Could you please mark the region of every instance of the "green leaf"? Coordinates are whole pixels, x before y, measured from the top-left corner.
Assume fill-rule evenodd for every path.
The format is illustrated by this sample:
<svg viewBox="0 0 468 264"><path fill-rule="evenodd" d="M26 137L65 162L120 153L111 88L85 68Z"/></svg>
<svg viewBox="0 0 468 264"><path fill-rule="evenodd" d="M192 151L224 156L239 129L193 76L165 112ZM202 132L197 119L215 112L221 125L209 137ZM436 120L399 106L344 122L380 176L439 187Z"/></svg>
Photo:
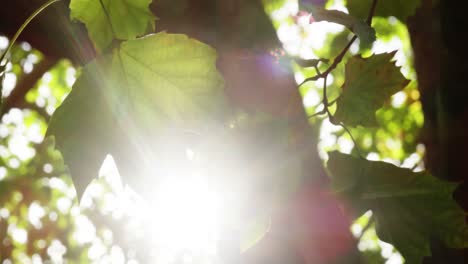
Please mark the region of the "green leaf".
<svg viewBox="0 0 468 264"><path fill-rule="evenodd" d="M359 38L362 46L368 48L374 42L376 38L375 34L375 30L371 27L363 20L362 20L338 10L328 10L318 6L303 3L301 7L305 10L311 13L315 21L326 21L343 25L356 34Z"/></svg>
<svg viewBox="0 0 468 264"><path fill-rule="evenodd" d="M94 73L99 72L99 66L94 62L85 67L81 75L75 83L71 92L67 97L62 104L54 113L48 126L47 135L54 135L57 147L61 152L68 167L71 173L78 197L83 193L86 187L92 180L98 176L98 171L107 153L109 153L108 147L113 144L112 137L116 130L111 134L112 129L118 128L113 119L102 92L99 88L102 84L102 79Z"/></svg>
<svg viewBox="0 0 468 264"><path fill-rule="evenodd" d="M421 4L421 0L386 0L384 1L379 1L378 0L374 16L380 16L384 17L393 16L399 19L400 21L405 22L407 17L413 15L415 11ZM347 7L351 15L361 18L365 18L368 13L373 0L347 0Z"/></svg>
<svg viewBox="0 0 468 264"><path fill-rule="evenodd" d="M73 87L72 91L52 117L47 134L55 136L58 148L62 151L66 163L69 167L79 196L90 181L97 176L98 170L106 154L112 154L118 165L124 180L136 189L143 188L142 193L151 191L146 183L132 176L148 169L153 170L158 167L158 158L170 160L170 154L158 148L158 140L164 142L164 136L177 137L172 130L194 133L201 132L210 120L215 120L224 107L222 92L223 81L216 68L216 52L211 47L182 35L175 35L164 33L159 33L142 38L125 42L110 55L100 58L86 66ZM161 154L156 157L152 157L152 151Z"/></svg>
<svg viewBox="0 0 468 264"><path fill-rule="evenodd" d="M124 76L119 81L121 85L120 90L123 96L130 96L131 103L135 103L134 108L136 116L147 121L158 119L168 119L183 122L190 120L195 120L206 115L217 115L223 104L223 80L216 68L216 61L217 55L215 50L207 45L183 35L169 34L163 32L135 40L132 40L122 43L121 48L114 53L114 70L120 76ZM117 98L118 103L122 102L122 98ZM156 106L160 111L155 111Z"/></svg>
<svg viewBox="0 0 468 264"><path fill-rule="evenodd" d="M396 52L374 55L366 59L356 56L349 59L345 66L345 82L342 93L337 102L337 109L334 118L334 122L343 122L345 125L354 126L360 125L365 126L377 126L377 122L375 116L375 112L382 107L385 101L393 94L403 89L409 83L400 72L399 67L396 67L394 63L390 61Z"/></svg>
<svg viewBox="0 0 468 264"><path fill-rule="evenodd" d="M148 10L152 0L73 0L70 2L71 16L72 19L76 19L84 23L88 30L90 37L98 51L102 51L110 45L113 39L124 40L134 39L136 37L145 34L150 27L154 29L155 16Z"/></svg>
<svg viewBox="0 0 468 264"><path fill-rule="evenodd" d="M376 223L376 230L379 238L394 245L403 255L407 263L421 263L424 256L430 256L430 239L439 239L449 247L458 248L468 247L468 228L465 222L465 213L452 198L453 191L457 188L457 184L443 181L434 177L427 172L415 172L383 162L366 160L337 152L331 152L329 156L328 167L333 187L341 195L360 213L369 210L373 211Z"/></svg>

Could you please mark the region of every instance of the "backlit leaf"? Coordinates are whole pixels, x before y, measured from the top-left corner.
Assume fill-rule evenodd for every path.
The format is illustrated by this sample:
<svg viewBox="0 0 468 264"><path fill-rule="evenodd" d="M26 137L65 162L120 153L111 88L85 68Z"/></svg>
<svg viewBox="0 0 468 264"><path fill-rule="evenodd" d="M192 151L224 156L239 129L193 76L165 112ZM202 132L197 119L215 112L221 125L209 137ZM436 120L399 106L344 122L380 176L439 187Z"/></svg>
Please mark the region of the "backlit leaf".
<svg viewBox="0 0 468 264"><path fill-rule="evenodd" d="M345 67L345 83L342 88L342 93L337 103L337 109L335 115L335 121L342 122L347 125L352 126L362 125L363 126L376 126L377 122L375 116L375 112L382 107L384 102L389 99L391 95L401 90L410 82L404 78L399 69L394 63L390 61L396 52L374 55L365 59L359 56L355 56L349 59Z"/></svg>
<svg viewBox="0 0 468 264"><path fill-rule="evenodd" d="M98 50L101 51L108 47L113 39L124 40L128 40L144 34L150 27L154 28L154 24L155 16L149 11L149 6L152 0L73 0L70 2L71 18L79 20L85 24L88 30L91 39Z"/></svg>
<svg viewBox="0 0 468 264"><path fill-rule="evenodd" d="M222 113L223 102L222 91L223 80L215 68L216 54L215 50L202 43L182 35L173 35L165 33L161 33L125 42L110 55L101 58L87 65L68 96L53 116L47 134L55 136L58 147L63 153L66 164L69 166L79 195L84 191L84 187L97 175L99 167L106 154L111 153L116 160L124 180L128 183L139 178L132 175L146 170L145 165L152 170L162 167L157 159L151 155L152 151L157 152L156 146L169 143L163 137L172 137L172 140L183 142L182 137L178 138L172 130L195 134L204 129L202 120L214 120L217 114ZM170 160L172 148L157 158ZM143 181L139 187L147 187Z"/></svg>
<svg viewBox="0 0 468 264"><path fill-rule="evenodd" d="M329 153L328 168L334 189L347 200L354 209L360 214L368 210L372 210L376 223L376 230L380 239L392 244L401 252L407 263L421 263L424 256L430 256L430 240L435 238L445 243L448 247L459 248L468 246L466 242L468 237L468 228L465 222L465 213L451 197L458 184L443 181L434 177L429 172L414 172L408 169L402 168L381 161L370 161L337 152Z"/></svg>

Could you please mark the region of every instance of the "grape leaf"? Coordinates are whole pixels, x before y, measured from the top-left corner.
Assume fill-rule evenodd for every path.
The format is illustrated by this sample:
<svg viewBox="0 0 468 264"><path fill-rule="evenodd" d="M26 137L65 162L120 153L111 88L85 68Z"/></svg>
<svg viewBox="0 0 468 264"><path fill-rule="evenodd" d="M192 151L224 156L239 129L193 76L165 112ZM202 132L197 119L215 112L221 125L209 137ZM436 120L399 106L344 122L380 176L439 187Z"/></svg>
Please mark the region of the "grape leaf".
<svg viewBox="0 0 468 264"><path fill-rule="evenodd" d="M377 122L375 117L375 113L391 95L401 90L410 82L404 78L399 69L394 63L390 61L396 52L374 55L365 59L359 56L355 56L349 59L345 66L345 83L342 87L343 91L337 102L337 109L334 118L334 123L341 122L347 125L352 126L362 125L363 126L376 126Z"/></svg>
<svg viewBox="0 0 468 264"><path fill-rule="evenodd" d="M337 152L333 152L329 154L328 168L333 188L350 203L352 207L356 209L359 214L369 210L373 211L376 223L376 230L379 238L394 245L404 257L407 263L421 263L424 256L430 256L430 239L436 238L445 243L448 247L461 248L468 246L468 228L465 222L465 213L451 197L458 184L443 181L434 177L427 172L414 172L408 169L402 168L383 162L366 160Z"/></svg>
<svg viewBox="0 0 468 264"><path fill-rule="evenodd" d="M162 33L157 34L125 42L111 54L100 58L87 65L73 87L72 91L52 117L47 134L55 136L58 148L62 151L66 163L69 167L79 196L83 193L85 186L97 175L99 167L106 154L111 153L119 166L122 177L134 188L151 188L143 182L137 181L139 177L131 177L147 167L159 167L148 154L157 143L165 142L164 136L176 138L171 129L196 133L203 130L202 126L207 123L199 121L216 119L216 113L222 113L223 102L222 91L223 82L221 76L216 69L216 52L211 47L182 35ZM158 158L171 160L169 152L165 152ZM148 189L140 192L152 192Z"/></svg>
<svg viewBox="0 0 468 264"><path fill-rule="evenodd" d="M104 97L103 91L99 89L103 84L103 79L96 74L99 70L99 66L96 62L92 62L83 69L82 73L73 86L73 89L61 105L54 113L48 127L47 134L55 136L56 145L61 152L68 167L69 167L78 197L80 197L91 180L97 177L99 168L107 153L109 153L108 147L114 143L112 139L116 133L118 127L113 118Z"/></svg>
<svg viewBox="0 0 468 264"><path fill-rule="evenodd" d="M421 4L421 0L394 0L390 1L378 1L375 12L375 16L380 16L384 17L393 16L399 19L400 21L405 22L407 17L413 15L415 11ZM364 18L367 16L368 10L372 3L372 0L348 0L346 5L348 9L350 14L359 18Z"/></svg>
<svg viewBox="0 0 468 264"><path fill-rule="evenodd" d="M152 0L73 0L70 2L71 18L83 22L87 27L90 37L98 51L102 51L110 45L113 39L126 40L133 39L138 36L143 35L151 26L154 30L154 24L155 18L149 9Z"/></svg>
<svg viewBox="0 0 468 264"><path fill-rule="evenodd" d="M196 119L207 114L216 115L219 111L223 104L222 76L216 70L216 51L209 46L183 35L169 34L163 32L136 40L132 40L122 43L121 47L114 55L114 63L119 69L115 70L120 76L124 76L124 80L120 80L121 86L122 96L129 95L135 104L135 116L143 118L142 122L153 121L157 118L168 118L172 120L184 122ZM154 110L155 106L159 108L159 113ZM116 99L121 102L121 98Z"/></svg>
<svg viewBox="0 0 468 264"><path fill-rule="evenodd" d="M370 47L375 40L376 39L375 30L364 21L341 11L335 10L328 10L316 5L311 4L307 3L302 3L301 8L306 11L311 13L314 20L318 22L321 21L326 21L343 25L356 34L359 38L360 42L363 47Z"/></svg>

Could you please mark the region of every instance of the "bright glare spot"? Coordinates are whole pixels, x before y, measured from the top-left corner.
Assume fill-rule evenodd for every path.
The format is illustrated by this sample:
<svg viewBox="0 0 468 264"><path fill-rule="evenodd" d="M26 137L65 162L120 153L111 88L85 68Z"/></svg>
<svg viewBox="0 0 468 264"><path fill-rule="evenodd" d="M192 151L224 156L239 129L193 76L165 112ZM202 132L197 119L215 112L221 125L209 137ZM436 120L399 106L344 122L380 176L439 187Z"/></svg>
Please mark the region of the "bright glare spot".
<svg viewBox="0 0 468 264"><path fill-rule="evenodd" d="M350 154L352 150L354 147L354 143L349 139L342 136L342 137L339 138L337 143L339 148L339 151L346 154Z"/></svg>
<svg viewBox="0 0 468 264"><path fill-rule="evenodd" d="M78 215L75 221L76 223L76 230L74 234L74 239L80 244L84 244L90 242L94 240L96 236L96 229L92 222L85 216L83 215Z"/></svg>
<svg viewBox="0 0 468 264"><path fill-rule="evenodd" d="M58 215L55 211L51 211L53 212L50 212L48 216L51 221L53 222L57 220L58 216Z"/></svg>
<svg viewBox="0 0 468 264"><path fill-rule="evenodd" d="M323 89L324 85L325 78L324 80L324 78L320 78L320 79L316 81L316 85L318 89ZM334 80L333 74L332 76L331 74L327 76L326 85L329 86L333 84Z"/></svg>
<svg viewBox="0 0 468 264"><path fill-rule="evenodd" d="M6 208L1 208L0 211L0 217L5 219L9 217L10 215L10 213L8 209Z"/></svg>
<svg viewBox="0 0 468 264"><path fill-rule="evenodd" d="M8 143L8 147L11 153L16 156L22 161L25 161L32 158L35 154L35 150L31 147L29 146L29 142L27 138L25 136L21 135L14 135L9 139Z"/></svg>
<svg viewBox="0 0 468 264"><path fill-rule="evenodd" d="M279 39L283 44L284 49L290 54L293 55L298 55L299 51L301 47L302 38L300 28L298 25L294 24L283 24L278 28L277 33Z"/></svg>
<svg viewBox="0 0 468 264"><path fill-rule="evenodd" d="M40 85L38 89L39 94L43 97L47 97L51 96L52 93L50 87L46 85Z"/></svg>
<svg viewBox="0 0 468 264"><path fill-rule="evenodd" d="M323 48L324 43L328 34L333 33L338 33L344 30L345 28L344 26L337 24L324 21L316 22L309 25L306 29L306 36L305 43L313 49L319 49Z"/></svg>
<svg viewBox="0 0 468 264"><path fill-rule="evenodd" d="M186 148L186 155L187 159L192 160L194 159L195 155L194 151L193 150L188 148L187 150Z"/></svg>
<svg viewBox="0 0 468 264"><path fill-rule="evenodd" d="M309 90L303 98L303 103L305 107L312 107L317 105L320 103L321 99L316 90Z"/></svg>
<svg viewBox="0 0 468 264"><path fill-rule="evenodd" d="M118 193L122 192L123 190L123 185L118 169L112 156L111 155L107 155L103 162L99 171L99 177L103 177L107 182L110 186L113 192Z"/></svg>
<svg viewBox="0 0 468 264"><path fill-rule="evenodd" d="M295 72L294 76L295 78L296 83L300 84L301 83L305 80L305 76L300 72Z"/></svg>
<svg viewBox="0 0 468 264"><path fill-rule="evenodd" d="M33 64L37 64L35 63L39 62L39 58L36 54L30 53L32 54L28 54L26 60L31 63Z"/></svg>
<svg viewBox="0 0 468 264"><path fill-rule="evenodd" d="M384 162L386 162L394 165L399 167L401 166L401 162L399 160L390 158L388 158L388 157L381 160Z"/></svg>
<svg viewBox="0 0 468 264"><path fill-rule="evenodd" d="M27 74L32 72L33 68L33 64L31 62L27 61L23 64L23 71Z"/></svg>
<svg viewBox="0 0 468 264"><path fill-rule="evenodd" d="M26 134L27 137L31 142L36 143L40 143L43 141L44 137L44 136L41 131L41 128L39 124L33 124L27 129Z"/></svg>
<svg viewBox="0 0 468 264"><path fill-rule="evenodd" d="M28 215L28 219L31 224L36 228L38 229L42 227L42 225L41 218L45 216L45 212L44 208L37 203L38 202L34 202L29 206Z"/></svg>
<svg viewBox="0 0 468 264"><path fill-rule="evenodd" d="M214 255L216 250L216 245L218 220L217 216L218 206L217 201L219 200L202 179L193 176L193 178L178 180L173 178L165 180L155 192L156 196L154 200L154 206L152 218L155 222L154 232L153 236L161 246L165 247L170 251L187 250L197 252L202 252L209 255Z"/></svg>
<svg viewBox="0 0 468 264"><path fill-rule="evenodd" d="M107 249L100 239L95 239L90 247L88 251L88 257L92 260L96 260L98 259L105 254Z"/></svg>
<svg viewBox="0 0 468 264"><path fill-rule="evenodd" d="M5 50L8 46L9 45L9 41L8 38L4 37L5 36L0 36L0 48L1 50Z"/></svg>
<svg viewBox="0 0 468 264"><path fill-rule="evenodd" d="M7 97L9 95L16 85L17 79L16 75L12 73L7 72L5 75L3 83L3 87L2 94L3 97Z"/></svg>
<svg viewBox="0 0 468 264"><path fill-rule="evenodd" d="M47 163L43 165L43 171L48 174L52 173L53 169L53 166L49 163Z"/></svg>
<svg viewBox="0 0 468 264"><path fill-rule="evenodd" d="M47 253L50 257L53 263L62 263L63 259L63 256L66 252L66 247L58 240L53 240L50 246L48 247L47 252Z"/></svg>
<svg viewBox="0 0 468 264"><path fill-rule="evenodd" d="M282 20L286 19L291 16L296 15L298 12L298 5L297 1L288 1L280 8L272 12L271 15L274 20Z"/></svg>
<svg viewBox="0 0 468 264"><path fill-rule="evenodd" d="M303 27L308 26L310 23L310 17L311 19L310 15L301 15L297 20L297 24Z"/></svg>
<svg viewBox="0 0 468 264"><path fill-rule="evenodd" d="M7 169L5 167L1 166L0 169L0 181L4 179L7 175Z"/></svg>
<svg viewBox="0 0 468 264"><path fill-rule="evenodd" d="M406 93L402 91L399 92L392 96L392 100L391 103L393 107L398 108L402 106L406 101L407 97Z"/></svg>
<svg viewBox="0 0 468 264"><path fill-rule="evenodd" d="M399 149L403 146L401 146L401 141L397 140L398 139L389 138L385 141L385 145L390 149Z"/></svg>
<svg viewBox="0 0 468 264"><path fill-rule="evenodd" d="M8 136L10 133L8 127L4 124L0 124L0 137L4 138Z"/></svg>
<svg viewBox="0 0 468 264"><path fill-rule="evenodd" d="M399 253L395 252L388 258L388 259L385 264L402 264L404 263L404 259L403 258Z"/></svg>
<svg viewBox="0 0 468 264"><path fill-rule="evenodd" d="M71 87L74 83L76 79L76 71L73 67L69 67L67 70L66 75L66 79L67 85Z"/></svg>
<svg viewBox="0 0 468 264"><path fill-rule="evenodd" d="M13 239L15 241L20 244L24 244L27 242L28 238L28 234L26 230L25 229L16 227L16 225L9 225L8 229L9 233Z"/></svg>
<svg viewBox="0 0 468 264"><path fill-rule="evenodd" d="M72 201L67 197L62 197L57 200L57 207L61 213L65 214L70 208L72 204Z"/></svg>
<svg viewBox="0 0 468 264"><path fill-rule="evenodd" d="M394 249L393 245L390 244L379 240L378 242L380 247L381 247L381 253L382 257L386 258L386 259L390 258L394 251Z"/></svg>
<svg viewBox="0 0 468 264"><path fill-rule="evenodd" d="M48 182L48 186L52 189L56 189L60 191L65 192L67 188L67 184L61 179L56 177L51 177Z"/></svg>
<svg viewBox="0 0 468 264"><path fill-rule="evenodd" d="M25 42L22 42L20 45L23 50L26 51L31 51L32 47L29 43Z"/></svg>
<svg viewBox="0 0 468 264"><path fill-rule="evenodd" d="M43 97L37 97L36 101L36 105L40 107L41 108L43 108L46 104L46 99Z"/></svg>
<svg viewBox="0 0 468 264"><path fill-rule="evenodd" d="M285 3L284 8L292 15L293 15L297 14L299 10L299 6L297 1L289 1Z"/></svg>
<svg viewBox="0 0 468 264"><path fill-rule="evenodd" d="M10 152L9 152L8 148L2 145L0 145L0 157L5 158L9 157L10 156Z"/></svg>
<svg viewBox="0 0 468 264"><path fill-rule="evenodd" d="M125 262L125 256L123 251L120 247L116 246L112 246L111 251L111 263L116 264L124 264Z"/></svg>
<svg viewBox="0 0 468 264"><path fill-rule="evenodd" d="M24 119L23 111L17 108L12 108L7 114L3 116L3 121L6 123L10 124L21 125Z"/></svg>
<svg viewBox="0 0 468 264"><path fill-rule="evenodd" d="M351 231L354 237L359 237L362 233L363 229L362 226L356 223L353 223L351 227Z"/></svg>
<svg viewBox="0 0 468 264"><path fill-rule="evenodd" d="M19 168L21 164L19 160L16 158L12 158L8 160L8 166L14 169L15 169Z"/></svg>
<svg viewBox="0 0 468 264"><path fill-rule="evenodd" d="M32 264L41 264L43 263L42 260L41 256L37 254L34 254L31 259L32 260Z"/></svg>
<svg viewBox="0 0 468 264"><path fill-rule="evenodd" d="M401 166L401 167L408 168L412 168L416 166L421 160L422 157L417 153L412 153L409 157L404 160Z"/></svg>
<svg viewBox="0 0 468 264"><path fill-rule="evenodd" d="M379 161L380 159L380 157L378 153L372 152L368 154L366 158L367 160L374 161Z"/></svg>
<svg viewBox="0 0 468 264"><path fill-rule="evenodd" d="M51 73L50 72L46 72L43 76L42 78L42 82L45 83L50 83L52 81L53 77Z"/></svg>
<svg viewBox="0 0 468 264"><path fill-rule="evenodd" d="M359 39L356 39L352 44L350 47L349 51L353 54L357 54L359 52L360 44L360 43Z"/></svg>
<svg viewBox="0 0 468 264"><path fill-rule="evenodd" d="M342 127L333 125L328 119L325 119L322 123L320 129L320 133L319 138L320 140L318 145L318 149L320 157L325 160L329 158L328 157L326 150L332 147L336 144L337 140L336 134L335 136L334 133L335 132L342 130Z"/></svg>

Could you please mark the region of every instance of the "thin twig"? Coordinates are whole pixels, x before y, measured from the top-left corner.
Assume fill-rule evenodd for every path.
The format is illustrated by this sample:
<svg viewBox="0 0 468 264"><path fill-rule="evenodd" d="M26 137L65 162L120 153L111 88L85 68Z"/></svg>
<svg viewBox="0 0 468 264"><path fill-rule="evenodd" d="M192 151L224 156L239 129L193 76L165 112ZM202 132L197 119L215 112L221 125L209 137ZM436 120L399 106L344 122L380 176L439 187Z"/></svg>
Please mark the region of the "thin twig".
<svg viewBox="0 0 468 264"><path fill-rule="evenodd" d="M311 81L315 81L321 78L325 79L324 80L323 89L323 95L322 102L324 109L307 118L322 114L323 112L327 113L330 121L335 124L334 118L329 109L329 106L336 102L339 98L339 97L334 100L330 103L327 96L327 83L326 85L328 75L334 70L343 59L350 48L354 42L357 38L357 35L354 35L347 44L342 50L335 58L332 63L325 71L321 73L317 71L317 75L307 78L302 82L298 86L298 88L304 84ZM369 26L371 25L373 16L377 5L377 0L373 0L372 2L366 22ZM342 123L338 123L349 135L354 144L359 156L363 157L358 146L357 142L348 128Z"/></svg>
<svg viewBox="0 0 468 264"><path fill-rule="evenodd" d="M300 87L307 82L311 81L315 81L321 78L323 78L334 70L343 59L347 52L349 50L351 46L357 38L357 35L354 35L343 49L335 58L332 63L323 73L319 73L316 75L312 77L307 78L301 83L300 83L298 87ZM366 22L369 25L371 25L373 16L374 15L377 3L377 0L373 0Z"/></svg>

